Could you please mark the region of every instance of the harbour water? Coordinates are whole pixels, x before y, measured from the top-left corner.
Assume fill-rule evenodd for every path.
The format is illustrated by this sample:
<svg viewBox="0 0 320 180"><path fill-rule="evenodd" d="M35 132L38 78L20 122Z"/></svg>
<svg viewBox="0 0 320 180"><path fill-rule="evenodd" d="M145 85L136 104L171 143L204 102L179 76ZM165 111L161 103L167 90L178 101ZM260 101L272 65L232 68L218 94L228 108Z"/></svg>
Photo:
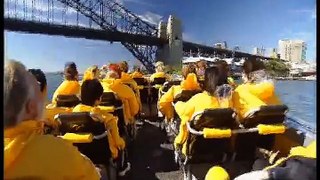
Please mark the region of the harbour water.
<svg viewBox="0 0 320 180"><path fill-rule="evenodd" d="M279 96L283 103L289 107L289 111L288 115L311 129L316 129L316 81L299 81L285 80L283 81L276 81L276 92ZM58 74L47 74L48 90L48 98L50 101L55 90L59 85L62 81L62 75Z"/></svg>

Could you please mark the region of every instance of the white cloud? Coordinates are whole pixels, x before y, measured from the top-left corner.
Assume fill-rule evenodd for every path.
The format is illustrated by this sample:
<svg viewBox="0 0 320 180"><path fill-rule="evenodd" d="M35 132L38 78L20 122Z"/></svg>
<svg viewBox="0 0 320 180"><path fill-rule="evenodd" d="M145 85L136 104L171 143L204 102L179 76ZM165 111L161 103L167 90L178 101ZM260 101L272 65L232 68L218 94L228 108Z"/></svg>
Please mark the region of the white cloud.
<svg viewBox="0 0 320 180"><path fill-rule="evenodd" d="M315 11L312 11L311 17L312 19L316 19L316 9L313 10Z"/></svg>
<svg viewBox="0 0 320 180"><path fill-rule="evenodd" d="M285 29L281 34L280 32L280 37L282 38L293 39L297 39L302 40L308 43L308 42L312 42L313 40L315 43L315 34L311 32L305 31L294 31L290 29Z"/></svg>
<svg viewBox="0 0 320 180"><path fill-rule="evenodd" d="M290 13L292 13L300 15L305 15L312 20L316 19L316 7L312 9L299 9L289 10Z"/></svg>
<svg viewBox="0 0 320 180"><path fill-rule="evenodd" d="M124 5L124 0L115 0L115 2L121 5Z"/></svg>
<svg viewBox="0 0 320 180"><path fill-rule="evenodd" d="M195 43L204 44L204 42L202 42L193 35L189 33L183 32L182 35L183 40L186 41Z"/></svg>
<svg viewBox="0 0 320 180"><path fill-rule="evenodd" d="M141 15L136 15L144 21L154 25L158 25L158 24L163 17L164 16L162 16L158 14L147 11L145 14Z"/></svg>

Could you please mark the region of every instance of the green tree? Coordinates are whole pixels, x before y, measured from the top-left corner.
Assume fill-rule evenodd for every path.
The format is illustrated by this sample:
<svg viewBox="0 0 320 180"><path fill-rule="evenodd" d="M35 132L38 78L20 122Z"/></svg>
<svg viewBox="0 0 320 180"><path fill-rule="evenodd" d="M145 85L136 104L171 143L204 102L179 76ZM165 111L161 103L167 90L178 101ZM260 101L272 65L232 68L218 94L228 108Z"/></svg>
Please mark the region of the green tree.
<svg viewBox="0 0 320 180"><path fill-rule="evenodd" d="M265 62L266 69L270 74L271 75L275 77L278 76L288 76L288 75L290 71L290 66L285 64L284 62L279 59L272 59Z"/></svg>

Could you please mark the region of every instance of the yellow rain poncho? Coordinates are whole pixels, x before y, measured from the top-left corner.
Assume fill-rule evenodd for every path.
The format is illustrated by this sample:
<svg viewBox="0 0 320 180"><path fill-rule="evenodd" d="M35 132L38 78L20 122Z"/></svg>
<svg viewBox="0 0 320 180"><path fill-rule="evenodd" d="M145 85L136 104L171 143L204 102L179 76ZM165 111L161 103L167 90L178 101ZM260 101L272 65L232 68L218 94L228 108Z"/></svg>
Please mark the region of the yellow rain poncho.
<svg viewBox="0 0 320 180"><path fill-rule="evenodd" d="M53 95L52 102L54 104L56 104L56 97L59 95L79 95L80 93L80 85L78 81L74 81L64 80L56 90Z"/></svg>
<svg viewBox="0 0 320 180"><path fill-rule="evenodd" d="M124 84L129 84L133 89L136 96L137 102L138 100L139 108L141 111L142 109L142 105L140 97L140 93L138 84L134 81L134 80L128 73L122 72L121 75L121 82Z"/></svg>
<svg viewBox="0 0 320 180"><path fill-rule="evenodd" d="M99 72L99 71L96 66L91 66L93 67L89 67L85 72L82 79L82 82L86 80L91 80L97 78L98 78ZM95 70L96 72L93 71Z"/></svg>
<svg viewBox="0 0 320 180"><path fill-rule="evenodd" d="M191 120L192 117L194 113L200 112L206 110L204 109L221 108L225 108L232 107L232 104L231 97L229 101L229 99L220 100L216 97L212 96L209 95L208 92L204 91L203 93L200 93L192 97L189 101L185 102L186 103L180 102L176 103L175 108L175 109L181 120L180 126L179 133L175 139L175 140L174 144L176 148L178 144L182 145L183 144L185 145L185 141L187 137L188 133L186 123ZM182 151L184 154L185 152L185 147L184 145Z"/></svg>
<svg viewBox="0 0 320 180"><path fill-rule="evenodd" d="M134 120L134 116L138 113L139 109L139 105L136 97L132 89L126 85L123 84L120 79L116 79L110 78L108 79L103 79L102 81L102 85L105 93L106 92L114 92L122 101L124 105L124 112L126 123L127 124L129 124L133 122Z"/></svg>
<svg viewBox="0 0 320 180"><path fill-rule="evenodd" d="M181 82L180 85L175 85L173 86L162 96L161 97L158 104L159 105L159 109L165 116L167 120L169 120L173 118L174 110L172 103L175 97L184 90L200 90L200 86L197 80L197 78L195 74L193 73L191 73L187 75L186 79Z"/></svg>
<svg viewBox="0 0 320 180"><path fill-rule="evenodd" d="M27 121L23 121L15 127L6 129L4 131L4 178L7 179L64 179L82 179L99 180L100 176L92 162L87 158L81 155L79 151L70 143L62 139L49 135L42 135L43 129L43 123L38 121L31 120Z"/></svg>
<svg viewBox="0 0 320 180"><path fill-rule="evenodd" d="M167 73L161 72L157 72L155 73L150 76L150 80L151 82L154 81L155 78L166 78L168 81L169 77L165 74Z"/></svg>
<svg viewBox="0 0 320 180"><path fill-rule="evenodd" d="M300 146L295 147L291 148L290 152L288 156L288 157L278 159L274 164L265 168L265 170L268 170L273 168L277 166L285 161L291 157L298 156L309 158L311 158L315 159L316 157L316 140L315 140L306 147Z"/></svg>
<svg viewBox="0 0 320 180"><path fill-rule="evenodd" d="M244 119L247 112L251 111L250 110L258 108L263 105L277 105L281 104L281 102L275 93L275 88L273 83L269 81L265 81L256 84L252 83L248 83L240 85L236 88L233 94L233 101L234 107L238 115L240 121Z"/></svg>
<svg viewBox="0 0 320 180"><path fill-rule="evenodd" d="M131 78L143 78L143 74L141 72L135 71L134 72L130 74Z"/></svg>
<svg viewBox="0 0 320 180"><path fill-rule="evenodd" d="M118 157L118 149L124 149L125 145L125 144L124 140L120 137L117 124L118 118L109 113L106 113L102 114L100 109L98 107L94 107L81 104L78 104L73 110L73 112L91 112L100 115L104 119L101 119L105 125L105 127L109 130L108 132L108 136L109 146L112 156L114 159Z"/></svg>

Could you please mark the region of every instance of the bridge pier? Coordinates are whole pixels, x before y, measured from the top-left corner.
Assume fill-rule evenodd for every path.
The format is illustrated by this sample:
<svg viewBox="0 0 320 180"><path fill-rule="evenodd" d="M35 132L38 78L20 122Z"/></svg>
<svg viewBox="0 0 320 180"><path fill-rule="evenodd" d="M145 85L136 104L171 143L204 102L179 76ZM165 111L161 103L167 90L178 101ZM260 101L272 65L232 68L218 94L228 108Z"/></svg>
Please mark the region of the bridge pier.
<svg viewBox="0 0 320 180"><path fill-rule="evenodd" d="M183 55L183 49L182 30L181 21L171 15L170 15L167 23L161 21L159 24L158 37L159 38L168 40L168 44L166 44L161 47L159 47L156 53L156 60L158 61L162 61L167 65L177 68L181 68L182 61Z"/></svg>

